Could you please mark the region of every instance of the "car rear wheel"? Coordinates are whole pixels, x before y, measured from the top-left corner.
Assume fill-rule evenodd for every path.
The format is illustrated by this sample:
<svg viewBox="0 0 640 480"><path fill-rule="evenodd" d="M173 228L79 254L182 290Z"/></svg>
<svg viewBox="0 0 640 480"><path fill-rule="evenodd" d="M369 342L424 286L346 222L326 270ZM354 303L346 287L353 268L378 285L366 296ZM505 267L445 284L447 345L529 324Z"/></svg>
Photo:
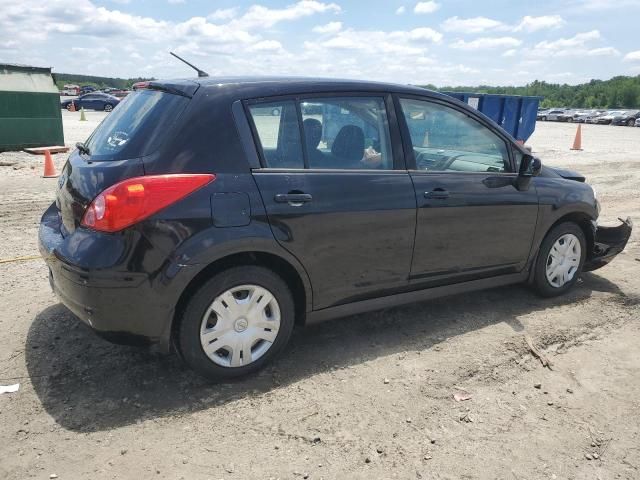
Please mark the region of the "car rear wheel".
<svg viewBox="0 0 640 480"><path fill-rule="evenodd" d="M627 122L627 126L633 127L634 125L635 127L635 119L629 119Z"/></svg>
<svg viewBox="0 0 640 480"><path fill-rule="evenodd" d="M73 110L72 109L72 107L73 103L69 103L68 105L67 103L66 109L69 111Z"/></svg>
<svg viewBox="0 0 640 480"><path fill-rule="evenodd" d="M237 377L257 371L274 358L287 344L294 326L294 304L292 294L284 281L269 269L255 266L241 266L224 271L207 281L191 298L180 319L177 343L183 358L190 367L212 380Z"/></svg>
<svg viewBox="0 0 640 480"><path fill-rule="evenodd" d="M582 229L576 224L572 222L567 222L556 226L550 231L542 242L535 266L534 282L538 292L543 296L550 297L561 295L573 287L577 281L584 263L586 252L586 241Z"/></svg>
<svg viewBox="0 0 640 480"><path fill-rule="evenodd" d="M105 112L111 112L113 110L113 106L110 104L105 104L104 109Z"/></svg>

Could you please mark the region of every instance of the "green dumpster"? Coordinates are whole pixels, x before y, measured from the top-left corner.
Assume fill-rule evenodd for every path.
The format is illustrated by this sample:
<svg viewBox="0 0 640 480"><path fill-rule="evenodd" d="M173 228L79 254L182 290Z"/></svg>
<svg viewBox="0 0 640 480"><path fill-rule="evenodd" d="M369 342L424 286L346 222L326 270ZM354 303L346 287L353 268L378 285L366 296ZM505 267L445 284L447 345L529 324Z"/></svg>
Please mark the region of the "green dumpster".
<svg viewBox="0 0 640 480"><path fill-rule="evenodd" d="M0 64L0 151L19 150L24 148L59 145L64 145L64 141L59 92L53 80L50 68L45 68L8 64Z"/></svg>

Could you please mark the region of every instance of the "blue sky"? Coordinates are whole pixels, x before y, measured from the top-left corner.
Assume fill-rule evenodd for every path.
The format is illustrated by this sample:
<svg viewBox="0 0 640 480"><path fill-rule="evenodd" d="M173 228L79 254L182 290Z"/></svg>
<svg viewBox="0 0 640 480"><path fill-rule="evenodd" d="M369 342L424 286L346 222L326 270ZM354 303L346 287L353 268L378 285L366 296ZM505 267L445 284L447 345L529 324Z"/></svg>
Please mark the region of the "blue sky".
<svg viewBox="0 0 640 480"><path fill-rule="evenodd" d="M177 52L213 75L279 74L355 78L419 84L454 85L522 85L535 79L574 84L597 78L640 74L640 44L638 34L640 0L578 0L523 2L506 1L434 0L429 1L283 0L209 1L201 0L0 0L0 61L53 67L55 72L127 77L152 76L159 78L192 76L192 72L168 55L169 49Z"/></svg>

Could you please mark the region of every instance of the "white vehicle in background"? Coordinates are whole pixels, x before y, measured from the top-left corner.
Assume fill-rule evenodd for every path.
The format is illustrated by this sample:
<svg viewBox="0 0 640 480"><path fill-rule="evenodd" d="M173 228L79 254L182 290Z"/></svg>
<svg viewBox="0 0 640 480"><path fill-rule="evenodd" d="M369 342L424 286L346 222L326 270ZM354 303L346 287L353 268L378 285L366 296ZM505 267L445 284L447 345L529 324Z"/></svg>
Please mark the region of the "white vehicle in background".
<svg viewBox="0 0 640 480"><path fill-rule="evenodd" d="M636 118L635 127L640 127L640 118L638 118L637 120Z"/></svg>
<svg viewBox="0 0 640 480"><path fill-rule="evenodd" d="M564 114L566 110L556 109L550 109L549 111L544 114L540 115L540 120L545 121L558 121L560 116Z"/></svg>
<svg viewBox="0 0 640 480"><path fill-rule="evenodd" d="M61 91L61 95L66 96L76 96L78 95L80 91L80 87L79 85L69 84L65 84L63 90Z"/></svg>
<svg viewBox="0 0 640 480"><path fill-rule="evenodd" d="M608 125L611 124L615 117L618 117L626 115L627 111L610 111L605 115L604 115L597 117L593 123L600 124Z"/></svg>

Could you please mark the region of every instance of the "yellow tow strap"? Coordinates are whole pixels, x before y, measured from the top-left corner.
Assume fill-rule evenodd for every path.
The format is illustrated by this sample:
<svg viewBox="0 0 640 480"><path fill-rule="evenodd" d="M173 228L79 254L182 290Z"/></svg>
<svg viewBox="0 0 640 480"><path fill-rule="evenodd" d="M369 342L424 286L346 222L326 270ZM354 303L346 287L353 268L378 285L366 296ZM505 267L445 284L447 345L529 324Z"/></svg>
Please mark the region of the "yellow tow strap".
<svg viewBox="0 0 640 480"><path fill-rule="evenodd" d="M38 259L43 258L39 255L29 255L31 256L26 256L18 257L10 259L0 259L0 264L17 262L22 261L26 261Z"/></svg>

